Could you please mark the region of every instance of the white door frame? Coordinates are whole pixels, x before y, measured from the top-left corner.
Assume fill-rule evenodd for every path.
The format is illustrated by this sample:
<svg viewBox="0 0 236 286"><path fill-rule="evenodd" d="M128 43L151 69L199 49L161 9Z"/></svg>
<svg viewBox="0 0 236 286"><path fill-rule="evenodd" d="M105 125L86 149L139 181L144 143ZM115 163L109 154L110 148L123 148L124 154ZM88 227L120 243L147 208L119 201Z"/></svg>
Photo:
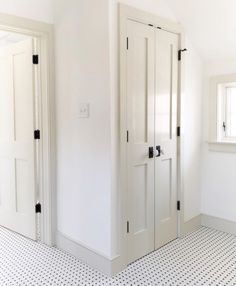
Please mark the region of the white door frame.
<svg viewBox="0 0 236 286"><path fill-rule="evenodd" d="M55 197L55 158L54 109L54 81L53 72L54 68L53 47L53 25L48 24L23 18L4 14L0 14L0 30L23 34L39 39L40 44L35 51L39 56L39 61L40 61L37 79L39 87L39 94L38 98L40 103L38 108L39 120L37 128L41 131L41 137L37 154L39 163L37 164L38 172L39 199L42 207L39 229L40 233L40 241L50 246L54 245L55 241L56 210Z"/></svg>
<svg viewBox="0 0 236 286"><path fill-rule="evenodd" d="M127 164L126 160L127 148L127 106L126 101L127 97L126 90L126 56L127 34L127 20L132 20L140 23L152 25L156 27L160 27L164 30L175 33L179 35L179 49L185 49L185 36L182 27L178 24L149 13L121 4L119 6L119 10L120 48L120 104L120 213L121 211L120 220L120 234L121 238L120 249L120 260L121 268L127 267L127 259L126 255L127 251L127 230L126 226L127 222L127 200L126 196L127 192L127 170L126 172ZM178 166L177 175L178 181L177 192L178 200L181 201L181 209L178 213L178 237L184 234L184 202L182 172L182 165L183 150L181 141L182 133L178 140ZM178 104L178 126L181 126L181 96L184 92L183 88L184 86L184 55L181 62L179 62L179 81Z"/></svg>

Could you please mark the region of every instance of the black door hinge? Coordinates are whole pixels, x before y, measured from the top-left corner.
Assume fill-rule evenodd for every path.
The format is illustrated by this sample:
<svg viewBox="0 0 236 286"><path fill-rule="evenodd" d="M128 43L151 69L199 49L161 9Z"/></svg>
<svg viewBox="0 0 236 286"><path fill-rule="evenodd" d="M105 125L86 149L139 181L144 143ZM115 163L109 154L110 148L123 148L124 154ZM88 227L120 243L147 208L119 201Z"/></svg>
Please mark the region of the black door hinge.
<svg viewBox="0 0 236 286"><path fill-rule="evenodd" d="M180 201L177 201L177 210L180 211L181 209L181 205Z"/></svg>
<svg viewBox="0 0 236 286"><path fill-rule="evenodd" d="M129 221L127 221L127 233L130 233L130 228Z"/></svg>
<svg viewBox="0 0 236 286"><path fill-rule="evenodd" d="M41 204L39 203L38 202L35 206L35 213L41 213Z"/></svg>
<svg viewBox="0 0 236 286"><path fill-rule="evenodd" d="M129 40L128 36L126 40L127 50L129 50Z"/></svg>
<svg viewBox="0 0 236 286"><path fill-rule="evenodd" d="M34 65L35 63L35 65L39 64L39 56L37 55L33 55L32 60Z"/></svg>
<svg viewBox="0 0 236 286"><path fill-rule="evenodd" d="M177 128L177 136L180 137L181 135L181 127L179 125Z"/></svg>
<svg viewBox="0 0 236 286"><path fill-rule="evenodd" d="M40 138L40 130L35 130L34 133L34 138L35 140L39 140Z"/></svg>
<svg viewBox="0 0 236 286"><path fill-rule="evenodd" d="M129 141L129 132L128 130L126 135L127 139L127 144Z"/></svg>
<svg viewBox="0 0 236 286"><path fill-rule="evenodd" d="M186 52L187 51L186 47L185 49L179 50L178 53L178 61L181 61L182 57L182 52Z"/></svg>

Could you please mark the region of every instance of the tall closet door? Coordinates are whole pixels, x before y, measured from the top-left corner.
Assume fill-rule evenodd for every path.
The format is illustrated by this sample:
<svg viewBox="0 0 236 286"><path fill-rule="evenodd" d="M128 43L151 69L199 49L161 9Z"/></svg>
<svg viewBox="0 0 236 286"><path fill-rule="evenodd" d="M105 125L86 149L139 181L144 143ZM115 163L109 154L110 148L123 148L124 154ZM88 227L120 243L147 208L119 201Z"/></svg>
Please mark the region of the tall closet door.
<svg viewBox="0 0 236 286"><path fill-rule="evenodd" d="M178 84L178 35L161 30L156 30L156 89L155 112L155 147L157 151L157 156L155 160L155 247L156 249L177 238L177 133L177 106Z"/></svg>
<svg viewBox="0 0 236 286"><path fill-rule="evenodd" d="M128 195L128 218L129 222L127 226L128 238L128 260L131 262L149 253L154 250L154 159L151 153L151 148L149 154L149 147L154 147L154 107L155 67L155 32L153 28L146 25L131 21L128 21L128 28L127 67L127 120L128 139L127 156L128 187L127 191Z"/></svg>

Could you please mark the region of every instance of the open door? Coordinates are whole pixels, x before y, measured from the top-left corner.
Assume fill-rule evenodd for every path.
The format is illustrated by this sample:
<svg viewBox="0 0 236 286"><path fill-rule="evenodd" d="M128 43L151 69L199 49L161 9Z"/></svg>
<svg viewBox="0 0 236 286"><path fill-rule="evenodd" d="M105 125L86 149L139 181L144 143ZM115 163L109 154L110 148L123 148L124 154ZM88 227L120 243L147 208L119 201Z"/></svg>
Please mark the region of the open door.
<svg viewBox="0 0 236 286"><path fill-rule="evenodd" d="M0 49L0 225L34 240L36 239L36 219L35 210L36 194L35 171L35 154L34 131L34 86L32 57L33 51L33 46L32 39L10 45Z"/></svg>

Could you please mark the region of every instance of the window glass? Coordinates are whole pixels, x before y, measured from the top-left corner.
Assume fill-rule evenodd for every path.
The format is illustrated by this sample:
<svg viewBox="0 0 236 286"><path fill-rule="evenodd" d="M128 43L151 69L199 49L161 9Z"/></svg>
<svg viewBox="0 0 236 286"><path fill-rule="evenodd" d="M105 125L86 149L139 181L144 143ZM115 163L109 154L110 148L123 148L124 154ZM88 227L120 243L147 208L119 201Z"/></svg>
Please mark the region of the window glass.
<svg viewBox="0 0 236 286"><path fill-rule="evenodd" d="M236 137L236 86L234 87L226 87L226 104L225 108L226 108L225 112L226 118L226 136L229 137Z"/></svg>

